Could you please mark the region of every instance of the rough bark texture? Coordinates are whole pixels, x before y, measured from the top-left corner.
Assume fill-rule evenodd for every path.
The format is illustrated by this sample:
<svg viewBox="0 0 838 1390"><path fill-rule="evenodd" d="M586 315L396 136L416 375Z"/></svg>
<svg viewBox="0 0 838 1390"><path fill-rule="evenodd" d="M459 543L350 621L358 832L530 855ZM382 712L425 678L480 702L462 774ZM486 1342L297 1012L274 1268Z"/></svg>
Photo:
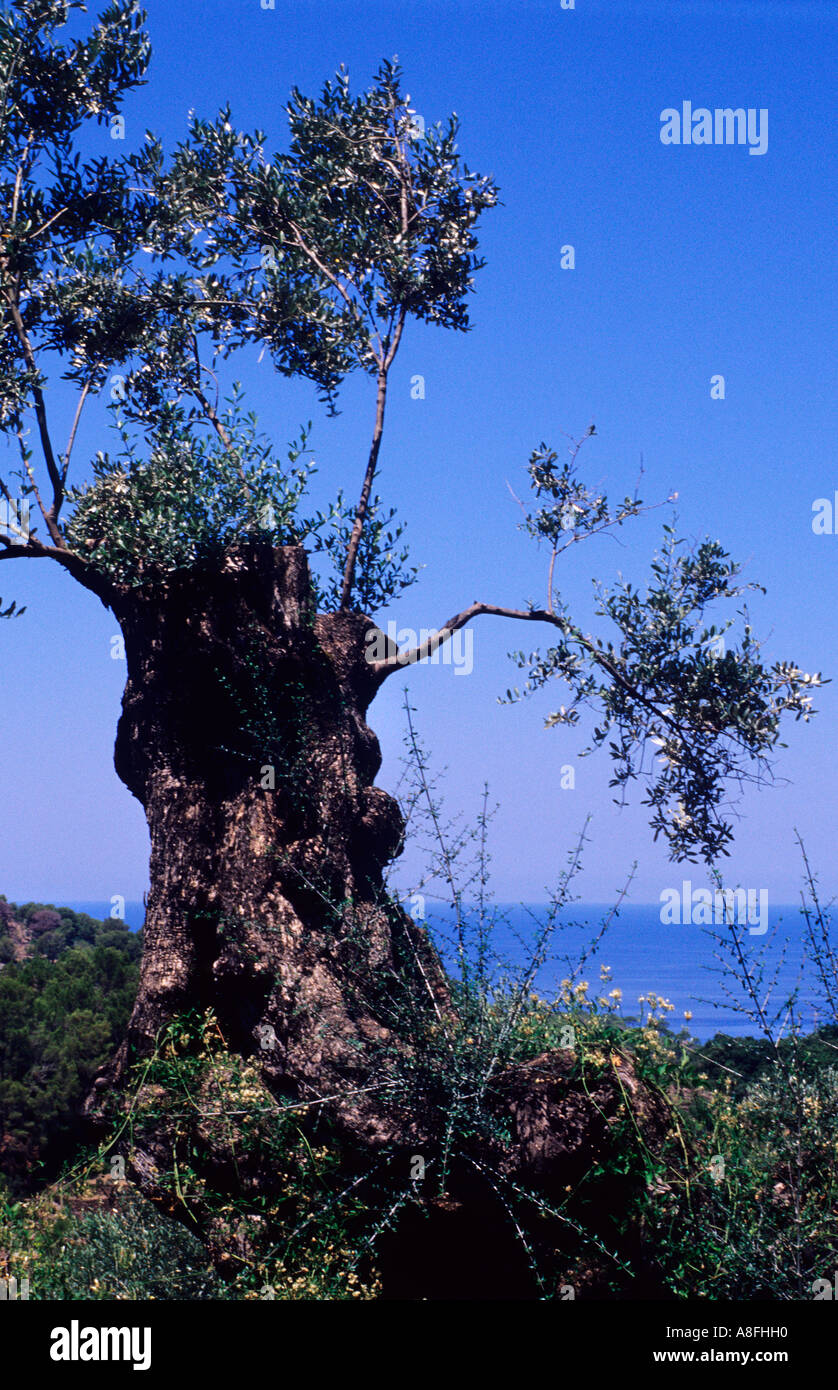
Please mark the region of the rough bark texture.
<svg viewBox="0 0 838 1390"><path fill-rule="evenodd" d="M425 1009L433 1029L452 1013L445 977L426 935L384 895L382 869L400 851L404 822L395 800L373 785L380 763L380 747L365 718L377 679L365 656L372 622L361 614L315 614L305 551L253 546L233 550L216 566L109 596L125 637L128 674L115 750L116 771L145 808L151 837L150 881L140 986L126 1041L94 1090L87 1111L102 1121L115 1091L137 1116L165 1099L151 1083L129 1100L130 1063L151 1054L162 1029L186 1009L214 1010L226 1048L256 1062L268 1101L315 1106L328 1098L328 1115L357 1170L375 1150L403 1154L438 1147L445 1124L445 1092L431 1073L414 1088L414 1106L400 1104L389 1080L393 1056L411 1059L411 1011ZM502 1145L490 1139L453 1175L448 1198L417 1198L398 1233L395 1256L382 1252L390 1296L478 1296L525 1294L529 1276L511 1251L502 1208L479 1172L485 1158L503 1178L551 1193L563 1191L595 1161L614 1153L621 1101L628 1093L643 1127L661 1131L667 1119L637 1084L630 1062L590 1095L563 1054L551 1054L496 1076L491 1087ZM232 1129L204 1093L194 1096L191 1136L204 1152L205 1178L213 1190L264 1192L272 1181L270 1160L238 1161L249 1123L244 1111L232 1109ZM153 1119L135 1134L128 1169L142 1190L181 1217L185 1198L160 1182L178 1146L177 1127ZM204 1231L220 1267L231 1255L207 1210ZM203 1220L201 1200L188 1197L191 1220ZM400 989L408 1020L392 1007Z"/></svg>
<svg viewBox="0 0 838 1390"><path fill-rule="evenodd" d="M259 1055L266 1081L275 1094L306 1098L339 1095L339 1120L367 1142L392 1140L394 1122L379 1099L350 1094L369 1085L368 1044L387 1041L386 1027L370 1008L368 984L398 968L397 952L407 952L438 996L444 997L444 982L422 931L384 898L381 869L400 849L404 823L396 801L372 784L380 765L380 745L363 717L376 686L363 652L371 621L357 613L315 615L306 553L300 548L241 547L216 568L187 573L159 586L122 591L111 603L124 634L128 673L115 749L116 771L145 809L151 838L150 880L140 986L128 1037L105 1083L120 1079L127 1060L149 1052L160 1029L185 1008L213 1008L233 1049Z"/></svg>

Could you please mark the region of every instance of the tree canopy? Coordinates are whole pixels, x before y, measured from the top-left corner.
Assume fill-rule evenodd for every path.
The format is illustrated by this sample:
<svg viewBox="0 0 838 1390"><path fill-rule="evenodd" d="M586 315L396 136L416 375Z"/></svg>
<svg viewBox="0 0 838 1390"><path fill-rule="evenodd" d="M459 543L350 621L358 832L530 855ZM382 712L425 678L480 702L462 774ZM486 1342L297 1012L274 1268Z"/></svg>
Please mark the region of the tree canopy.
<svg viewBox="0 0 838 1390"><path fill-rule="evenodd" d="M116 587L151 583L244 541L304 545L333 563L316 599L323 608L374 613L415 579L395 516L375 491L390 372L409 318L463 331L469 328L468 297L479 269L476 223L499 199L493 178L473 173L459 156L456 117L425 131L410 103L397 62L383 62L368 91L354 96L343 68L315 99L294 90L288 103L289 143L285 152L269 153L265 133L238 131L227 106L212 121L192 116L188 136L167 155L154 133L128 155L83 158L77 146L82 127L117 120L124 97L144 82L151 53L137 0L113 0L83 39L58 40L78 0L16 0L0 12L0 189L0 429L17 456L0 483L10 518L29 504L35 524L8 526L0 535L0 560L50 557L108 602ZM740 598L739 569L716 540L688 548L668 527L645 591L625 582L599 593L603 635L588 635L573 619L554 584L557 561L582 540L627 522L645 508L636 495L615 506L581 480L576 444L565 463L544 443L528 461L534 500L524 527L549 556L545 608L474 602L444 624L421 647L376 662L376 681L438 649L462 625L483 614L549 626L554 646L514 656L527 679L510 700L558 680L572 696L547 719L550 725L575 723L584 704L599 711L592 743L607 745L620 793L636 777L645 780L652 824L677 859L725 853L732 834L726 800L731 785L766 775L785 714L808 720L819 678L786 661L765 666L745 611L738 644L731 641L734 618L715 626L712 605ZM355 503L339 487L326 511L306 516L307 429L280 459L223 374L235 353L250 346L269 354L279 375L307 378L330 410L345 376L358 369L375 380L374 425ZM75 484L69 475L82 412L96 399L108 406L122 445L117 453L97 452L90 480ZM56 373L77 393L61 447L45 392Z"/></svg>

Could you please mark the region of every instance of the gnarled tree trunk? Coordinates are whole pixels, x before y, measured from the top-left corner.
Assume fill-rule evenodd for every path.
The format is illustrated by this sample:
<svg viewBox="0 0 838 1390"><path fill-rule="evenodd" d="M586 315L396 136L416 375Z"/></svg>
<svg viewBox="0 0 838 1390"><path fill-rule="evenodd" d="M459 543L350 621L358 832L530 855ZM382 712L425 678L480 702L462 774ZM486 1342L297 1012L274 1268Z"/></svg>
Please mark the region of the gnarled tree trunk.
<svg viewBox="0 0 838 1390"><path fill-rule="evenodd" d="M145 809L151 837L150 877L141 978L129 1033L107 1080L120 1080L128 1061L149 1052L160 1029L185 1009L212 1007L232 1049L259 1056L265 1081L274 1093L305 1098L335 1096L339 1122L364 1142L392 1141L399 1125L370 1084L370 1045L388 1043L386 1012L375 1009L375 989L396 971L416 970L425 991L444 1001L445 981L425 936L384 894L381 870L400 851L404 823L396 801L372 784L381 762L378 741L364 720L376 681L364 654L371 621L358 613L315 614L305 550L252 545L229 552L217 566L173 576L165 584L122 590L110 601L124 634L128 674L115 750L116 771Z"/></svg>
<svg viewBox="0 0 838 1390"><path fill-rule="evenodd" d="M227 1050L257 1060L262 1084L281 1106L327 1109L350 1162L361 1167L376 1149L409 1173L405 1154L446 1148L446 1087L421 1068L422 1039L455 1021L445 976L427 936L384 892L383 868L400 850L405 825L396 802L373 784L380 765L380 748L364 717L381 675L365 657L387 641L363 614L316 614L307 557L302 547L241 546L212 565L107 596L124 632L128 674L115 750L116 771L145 808L151 836L151 879L139 989L126 1040L88 1100L88 1114L104 1124L114 1091L123 1109L131 1107L132 1062L150 1056L164 1027L189 1009L214 1010ZM491 1103L506 1139L470 1140L477 1163L452 1171L454 1199L421 1198L433 1222L396 1231L397 1254L382 1251L387 1285L395 1296L450 1296L446 1282L422 1274L404 1284L405 1269L425 1270L431 1231L434 1266L462 1270L464 1294L507 1279L503 1209L494 1210L495 1187L480 1176L482 1158L489 1158L501 1180L526 1183L547 1194L561 1190L616 1143L621 1100L632 1089L645 1128L660 1133L666 1121L660 1107L638 1089L631 1064L591 1095L565 1054L548 1054L493 1077ZM165 1116L155 1120L153 1087L142 1086L145 1117L129 1160L135 1181L174 1214L202 1221L219 1266L229 1260L229 1234L197 1195L171 1197L171 1175L183 1137ZM264 1193L273 1179L269 1152L244 1174L218 1112L193 1095L192 1130L204 1149L204 1173L211 1186ZM471 1247L475 1221L495 1253L480 1276ZM399 1091L399 1061L421 1061L410 1091Z"/></svg>

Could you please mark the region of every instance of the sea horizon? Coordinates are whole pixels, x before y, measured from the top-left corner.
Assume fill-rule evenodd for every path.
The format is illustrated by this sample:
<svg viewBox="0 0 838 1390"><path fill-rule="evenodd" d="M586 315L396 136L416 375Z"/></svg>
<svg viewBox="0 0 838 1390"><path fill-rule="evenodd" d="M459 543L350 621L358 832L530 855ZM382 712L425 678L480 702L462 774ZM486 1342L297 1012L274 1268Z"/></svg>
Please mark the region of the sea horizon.
<svg viewBox="0 0 838 1390"><path fill-rule="evenodd" d="M685 1027L699 1042L721 1033L737 1037L760 1036L759 1029L741 1009L749 1003L715 958L718 947L704 926L694 922L662 923L660 902L623 904L577 977L588 982L591 999L608 998L612 990L620 990L620 1015L628 1020L649 1011L639 1000L651 991L674 1006L662 1015L674 1033ZM799 1012L807 1032L830 1020L814 1003L812 967L803 959L804 926L799 905L779 904L770 910L767 931L745 929L742 935L746 962L754 969L764 956L768 976L779 969L773 998L778 1002L790 994L799 981ZM563 925L553 937L548 956L535 975L532 988L548 999L554 998L570 971L566 960L577 963L596 936L603 919L613 912L613 904L591 902L572 904L558 915ZM491 938L495 972L514 978L528 962L539 925L549 909L546 902L507 901L491 904L497 923ZM451 906L424 899L418 911L416 898L406 897L401 903L429 928L450 968L456 962L455 919ZM127 927L137 931L143 924L146 910L142 899L126 899L112 907L112 901L69 898L54 903L102 920L121 913ZM462 904L468 927L467 939L474 941L477 904ZM601 979L600 966L610 967L607 982ZM709 931L724 932L722 925L709 927ZM781 960L784 942L787 956Z"/></svg>

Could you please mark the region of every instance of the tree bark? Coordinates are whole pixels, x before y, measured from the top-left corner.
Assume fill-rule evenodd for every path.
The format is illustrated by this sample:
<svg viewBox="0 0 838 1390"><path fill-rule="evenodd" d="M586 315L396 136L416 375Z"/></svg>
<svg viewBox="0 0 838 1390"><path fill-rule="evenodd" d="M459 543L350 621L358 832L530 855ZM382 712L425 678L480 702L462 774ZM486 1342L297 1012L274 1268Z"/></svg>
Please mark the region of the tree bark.
<svg viewBox="0 0 838 1390"><path fill-rule="evenodd" d="M163 1029L188 1010L213 1010L227 1050L257 1062L263 1091L281 1107L323 1115L351 1170L362 1172L376 1153L407 1181L409 1155L446 1153L449 1091L422 1047L457 1023L444 972L426 934L385 893L382 870L400 852L405 824L395 800L373 784L381 762L378 741L366 722L366 710L383 677L366 655L388 643L368 617L352 612L316 614L307 557L301 547L239 546L211 565L107 596L124 634L128 673L115 749L117 773L145 808L151 839L150 878L140 985L126 1040L96 1084L86 1107L95 1128L113 1134L114 1108L133 1119L128 1163L133 1180L172 1214L201 1223L220 1269L230 1261L230 1232L199 1193L182 1193L177 1159L193 1140L202 1148L201 1175L212 1192L266 1194L275 1180L270 1147L238 1162L253 1111L218 1108L212 1092L189 1093L186 1126L177 1118L179 1090L165 1111L156 1107L165 1089L131 1068L152 1054ZM480 1275L469 1249L474 1221L489 1233L482 1212L497 1200L495 1180L482 1176L485 1161L501 1181L529 1184L547 1195L561 1193L620 1142L618 1122L626 1095L648 1135L663 1134L667 1116L637 1081L629 1058L592 1093L566 1053L552 1053L495 1074L487 1101L506 1140L470 1132L465 1155L450 1167L450 1199L414 1198L433 1218L434 1267L460 1269L467 1288L479 1289L508 1264L503 1203L492 1216L494 1261ZM404 1292L405 1269L426 1269L428 1228L408 1224L381 1255L392 1296L448 1296L448 1285L421 1274L419 1292ZM608 1210L622 1210L622 1189ZM550 1239L566 1240L560 1225Z"/></svg>
<svg viewBox="0 0 838 1390"><path fill-rule="evenodd" d="M166 583L121 590L110 601L124 634L128 673L115 749L116 772L145 808L151 840L150 877L141 979L127 1038L104 1083L121 1082L128 1062L149 1053L161 1028L187 1008L212 1009L232 1050L259 1056L265 1081L274 1094L309 1099L334 1095L337 1121L364 1143L393 1142L401 1122L386 1102L386 1078L371 1065L370 1047L388 1045L387 983L406 970L418 972L420 987L444 1003L445 979L424 933L384 893L382 869L400 852L404 827L398 804L373 783L381 762L379 743L364 718L377 683L364 654L371 621L358 613L315 614L307 558L303 548L248 545L227 553L217 566L173 576Z"/></svg>

